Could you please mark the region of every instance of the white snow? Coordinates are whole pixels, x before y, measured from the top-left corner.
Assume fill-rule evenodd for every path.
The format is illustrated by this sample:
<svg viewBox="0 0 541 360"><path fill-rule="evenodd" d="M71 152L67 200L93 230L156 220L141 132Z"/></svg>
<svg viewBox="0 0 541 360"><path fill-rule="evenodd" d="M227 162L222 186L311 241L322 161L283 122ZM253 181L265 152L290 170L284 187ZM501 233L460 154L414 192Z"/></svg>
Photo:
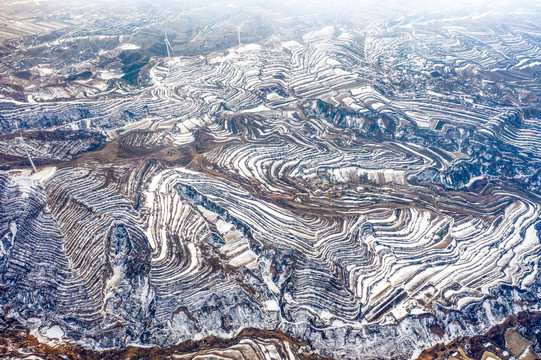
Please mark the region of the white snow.
<svg viewBox="0 0 541 360"><path fill-rule="evenodd" d="M260 105L254 108L242 110L241 113L255 113L264 111L268 111L271 110L264 105Z"/></svg>
<svg viewBox="0 0 541 360"><path fill-rule="evenodd" d="M244 52L253 51L257 51L261 49L261 45L257 44L246 44L240 46L233 50L239 53Z"/></svg>
<svg viewBox="0 0 541 360"><path fill-rule="evenodd" d="M60 326L58 325L54 325L47 329L44 335L46 337L52 339L60 339L64 336L64 332Z"/></svg>
<svg viewBox="0 0 541 360"><path fill-rule="evenodd" d="M296 41L287 41L282 43L282 47L286 48L286 49L290 50L297 47L302 47L302 45Z"/></svg>
<svg viewBox="0 0 541 360"><path fill-rule="evenodd" d="M233 228L233 224L227 222L222 219L219 219L215 224L217 229L219 233L223 235L224 234L231 230Z"/></svg>
<svg viewBox="0 0 541 360"><path fill-rule="evenodd" d="M40 169L37 173L32 174L30 177L32 180L41 181L45 181L51 178L56 172L57 168L53 166L48 166L50 167L45 167Z"/></svg>
<svg viewBox="0 0 541 360"><path fill-rule="evenodd" d="M269 311L278 311L280 310L278 302L275 300L266 300L264 304L266 310Z"/></svg>
<svg viewBox="0 0 541 360"><path fill-rule="evenodd" d="M122 72L117 71L105 70L101 70L99 73L99 77L104 80L107 80L116 78L120 78L123 74Z"/></svg>
<svg viewBox="0 0 541 360"><path fill-rule="evenodd" d="M11 221L9 225L10 226L10 230L12 234L12 237L15 238L17 233L18 227L17 228L17 223L15 221Z"/></svg>
<svg viewBox="0 0 541 360"><path fill-rule="evenodd" d="M140 46L134 44L128 43L124 43L118 47L118 49L123 50L135 50L140 49Z"/></svg>

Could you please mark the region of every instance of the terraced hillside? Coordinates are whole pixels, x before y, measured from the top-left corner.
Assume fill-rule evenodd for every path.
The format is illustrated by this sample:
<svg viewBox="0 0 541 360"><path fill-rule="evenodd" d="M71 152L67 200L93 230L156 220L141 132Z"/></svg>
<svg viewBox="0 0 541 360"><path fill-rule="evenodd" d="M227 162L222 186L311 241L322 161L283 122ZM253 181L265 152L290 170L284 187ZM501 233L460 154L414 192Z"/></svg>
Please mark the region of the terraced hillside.
<svg viewBox="0 0 541 360"><path fill-rule="evenodd" d="M16 40L4 40L0 84L0 311L4 355L17 358L29 353L42 358L126 358L130 356L193 359L406 359L422 355L424 359L454 356L507 359L541 354L539 338L541 232L541 33L537 8L500 12L493 10L455 18L434 14L394 17L359 25L312 25L289 32L252 14L242 25L250 43L219 48L193 45L206 36L215 40L224 28L236 35L235 18L224 18L192 33L188 45L177 42L170 57L163 53L166 47L121 35L131 27L131 17L108 34L96 33L100 23L65 22L66 35L22 36L20 48L6 51ZM507 343L495 335L481 338L498 348L488 355L463 339L481 336L523 310L533 320L517 320L502 330L516 329ZM56 53L63 53L63 71L52 70L43 64ZM77 60L70 57L85 47L102 49ZM182 36L170 23L169 37ZM33 173L28 155L40 170Z"/></svg>

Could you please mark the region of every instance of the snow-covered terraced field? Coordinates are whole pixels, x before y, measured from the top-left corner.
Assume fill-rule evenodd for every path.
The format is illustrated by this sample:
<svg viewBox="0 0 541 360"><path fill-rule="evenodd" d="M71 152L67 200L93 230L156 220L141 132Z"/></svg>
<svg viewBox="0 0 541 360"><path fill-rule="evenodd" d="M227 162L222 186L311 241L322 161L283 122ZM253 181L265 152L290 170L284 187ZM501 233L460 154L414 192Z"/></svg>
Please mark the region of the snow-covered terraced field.
<svg viewBox="0 0 541 360"><path fill-rule="evenodd" d="M35 96L33 101L0 97L0 154L6 163L0 172L0 295L4 312L35 332L57 325L66 340L95 349L158 345L163 347L210 338L233 339L247 329L278 332L282 337L243 336L233 344L174 356L179 359L298 359L298 353L343 359L409 358L438 343L482 333L520 310L539 311L540 277L541 234L541 135L539 67L541 59L541 28L531 23L495 28L476 18L465 19L464 26L451 26L448 19L414 17L362 27L330 26L319 28L294 39L276 39L196 56L152 57L146 70L144 86L95 89L90 96L58 100ZM36 174L26 165L26 150L41 168Z"/></svg>

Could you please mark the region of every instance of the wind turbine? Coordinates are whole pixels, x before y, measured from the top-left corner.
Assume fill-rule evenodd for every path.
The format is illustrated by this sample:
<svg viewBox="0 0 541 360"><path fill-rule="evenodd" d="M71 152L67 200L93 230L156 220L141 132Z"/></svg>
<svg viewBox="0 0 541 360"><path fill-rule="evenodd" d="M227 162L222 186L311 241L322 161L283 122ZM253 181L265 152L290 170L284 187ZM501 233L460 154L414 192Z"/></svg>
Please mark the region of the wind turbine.
<svg viewBox="0 0 541 360"><path fill-rule="evenodd" d="M242 24L238 26L234 26L237 28L238 37L238 41L240 47L241 43L240 28L244 25Z"/></svg>
<svg viewBox="0 0 541 360"><path fill-rule="evenodd" d="M166 31L164 29L165 40L166 48L168 55L169 60L171 57L172 48L170 43L168 39Z"/></svg>
<svg viewBox="0 0 541 360"><path fill-rule="evenodd" d="M38 171L33 161L30 156L28 149L21 132L18 126L18 122L16 121L15 120L15 125L17 130L19 133L19 137L23 145L23 147L31 165L33 169L34 173L37 173Z"/></svg>

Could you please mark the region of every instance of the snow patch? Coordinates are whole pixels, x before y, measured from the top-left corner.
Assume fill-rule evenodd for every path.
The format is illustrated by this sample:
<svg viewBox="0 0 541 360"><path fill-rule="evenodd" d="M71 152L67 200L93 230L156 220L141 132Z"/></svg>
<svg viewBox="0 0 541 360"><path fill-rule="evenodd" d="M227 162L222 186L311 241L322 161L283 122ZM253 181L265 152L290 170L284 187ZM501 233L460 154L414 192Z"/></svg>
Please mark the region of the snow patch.
<svg viewBox="0 0 541 360"><path fill-rule="evenodd" d="M271 110L264 105L260 105L254 108L242 110L241 113L255 113L265 111L269 111Z"/></svg>
<svg viewBox="0 0 541 360"><path fill-rule="evenodd" d="M44 335L46 337L50 339L62 339L64 335L64 331L62 329L59 325L54 325L47 329Z"/></svg>
<svg viewBox="0 0 541 360"><path fill-rule="evenodd" d="M280 309L278 302L275 300L267 300L266 302L265 300L264 306L267 311L279 311Z"/></svg>
<svg viewBox="0 0 541 360"><path fill-rule="evenodd" d="M140 46L134 44L128 43L124 43L118 47L118 49L123 50L135 50L140 49Z"/></svg>

